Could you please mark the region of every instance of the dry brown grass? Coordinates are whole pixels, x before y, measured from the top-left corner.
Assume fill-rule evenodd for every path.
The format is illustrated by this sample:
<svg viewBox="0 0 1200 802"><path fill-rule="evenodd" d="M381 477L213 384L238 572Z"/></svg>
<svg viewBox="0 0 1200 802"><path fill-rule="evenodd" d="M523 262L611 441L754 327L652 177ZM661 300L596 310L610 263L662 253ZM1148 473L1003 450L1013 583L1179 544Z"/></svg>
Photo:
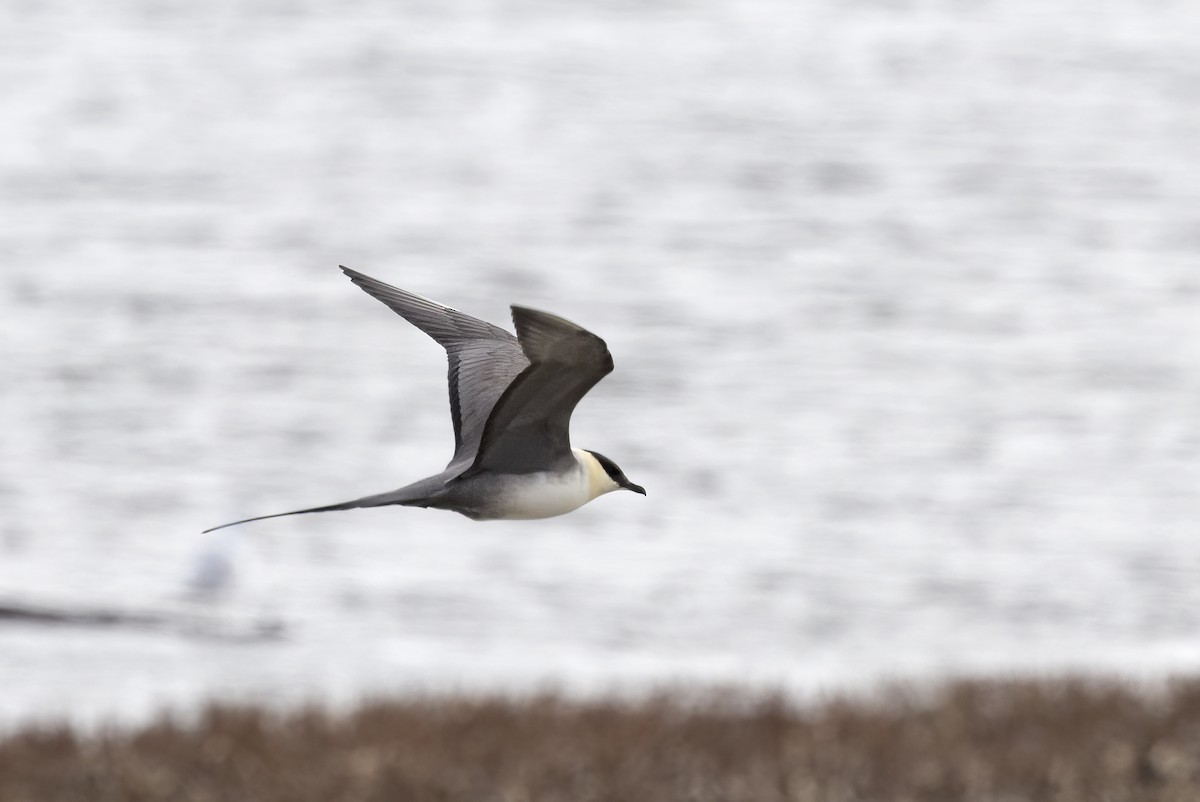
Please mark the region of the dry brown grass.
<svg viewBox="0 0 1200 802"><path fill-rule="evenodd" d="M833 701L801 710L774 698L663 696L639 703L575 702L549 696L526 700L417 699L374 703L344 717L308 710L283 715L236 707L213 707L196 724L181 726L164 720L140 730L80 737L64 727L29 731L0 740L0 801L133 800L375 801L424 800L618 802L818 800L822 802L1013 802L1044 799L1057 802L1200 801L1200 680L1178 681L1153 694L1110 682L1070 681L961 682L929 694L889 692L876 702Z"/></svg>

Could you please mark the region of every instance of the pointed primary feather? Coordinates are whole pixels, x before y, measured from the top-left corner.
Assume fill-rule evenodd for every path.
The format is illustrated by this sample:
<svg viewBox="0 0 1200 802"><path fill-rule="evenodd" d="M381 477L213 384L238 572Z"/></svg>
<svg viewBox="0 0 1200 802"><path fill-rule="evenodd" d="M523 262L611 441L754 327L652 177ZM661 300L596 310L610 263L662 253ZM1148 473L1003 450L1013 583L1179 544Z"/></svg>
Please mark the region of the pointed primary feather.
<svg viewBox="0 0 1200 802"><path fill-rule="evenodd" d="M449 464L466 468L474 461L489 416L495 404L512 381L530 364L515 336L503 329L418 295L392 286L343 266L342 270L354 283L430 336L446 349L448 361L448 380L451 412L455 435L455 453Z"/></svg>
<svg viewBox="0 0 1200 802"><path fill-rule="evenodd" d="M514 305L512 313L519 343L530 364L511 383L496 403L484 428L479 449L470 471L492 470L504 473L523 473L551 470L572 459L569 432L570 417L579 400L602 378L613 369L613 360L603 340L579 326L555 315Z"/></svg>

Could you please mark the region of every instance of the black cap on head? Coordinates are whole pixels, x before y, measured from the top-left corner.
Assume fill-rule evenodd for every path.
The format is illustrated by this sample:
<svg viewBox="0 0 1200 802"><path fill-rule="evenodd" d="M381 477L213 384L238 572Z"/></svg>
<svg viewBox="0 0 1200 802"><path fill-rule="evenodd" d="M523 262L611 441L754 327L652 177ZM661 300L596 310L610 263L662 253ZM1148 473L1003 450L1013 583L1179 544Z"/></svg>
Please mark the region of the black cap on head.
<svg viewBox="0 0 1200 802"><path fill-rule="evenodd" d="M634 484L626 477L621 469L612 460L597 452L588 450L592 454L604 469L607 475L617 484L621 487L646 496L646 491L642 486Z"/></svg>

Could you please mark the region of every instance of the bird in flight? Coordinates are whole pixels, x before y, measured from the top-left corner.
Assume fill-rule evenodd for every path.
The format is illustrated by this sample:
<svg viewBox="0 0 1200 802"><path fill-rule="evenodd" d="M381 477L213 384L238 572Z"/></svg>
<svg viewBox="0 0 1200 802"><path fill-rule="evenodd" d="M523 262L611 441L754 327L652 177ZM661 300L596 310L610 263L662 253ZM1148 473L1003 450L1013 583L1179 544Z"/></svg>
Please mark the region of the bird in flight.
<svg viewBox="0 0 1200 802"><path fill-rule="evenodd" d="M645 496L645 488L631 482L614 462L597 452L570 447L569 417L582 397L615 366L604 341L581 327L555 315L521 306L512 306L515 334L410 292L389 285L343 266L345 274L358 286L430 336L447 351L449 395L455 438L455 453L444 471L395 490L340 503L234 521L205 531L281 516L393 505L451 510L476 520L547 518L569 512L601 495L623 488Z"/></svg>

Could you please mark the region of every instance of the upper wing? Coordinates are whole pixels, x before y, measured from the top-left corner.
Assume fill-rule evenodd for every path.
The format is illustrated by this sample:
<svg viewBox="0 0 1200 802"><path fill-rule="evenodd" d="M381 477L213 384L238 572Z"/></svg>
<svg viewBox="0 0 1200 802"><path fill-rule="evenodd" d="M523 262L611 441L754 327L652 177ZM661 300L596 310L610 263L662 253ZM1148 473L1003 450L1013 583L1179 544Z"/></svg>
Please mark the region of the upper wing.
<svg viewBox="0 0 1200 802"><path fill-rule="evenodd" d="M490 470L507 473L524 473L550 470L570 457L569 423L572 412L579 401L600 379L613 370L613 360L604 341L581 327L557 316L514 305L512 312L519 342L530 364L511 383L496 403L487 421L471 471Z"/></svg>
<svg viewBox="0 0 1200 802"><path fill-rule="evenodd" d="M474 461L488 419L497 401L512 382L530 363L516 338L505 330L410 292L399 289L343 266L342 270L357 285L430 336L446 349L449 364L448 377L450 404L455 436L455 453L449 465L461 463L464 469Z"/></svg>

